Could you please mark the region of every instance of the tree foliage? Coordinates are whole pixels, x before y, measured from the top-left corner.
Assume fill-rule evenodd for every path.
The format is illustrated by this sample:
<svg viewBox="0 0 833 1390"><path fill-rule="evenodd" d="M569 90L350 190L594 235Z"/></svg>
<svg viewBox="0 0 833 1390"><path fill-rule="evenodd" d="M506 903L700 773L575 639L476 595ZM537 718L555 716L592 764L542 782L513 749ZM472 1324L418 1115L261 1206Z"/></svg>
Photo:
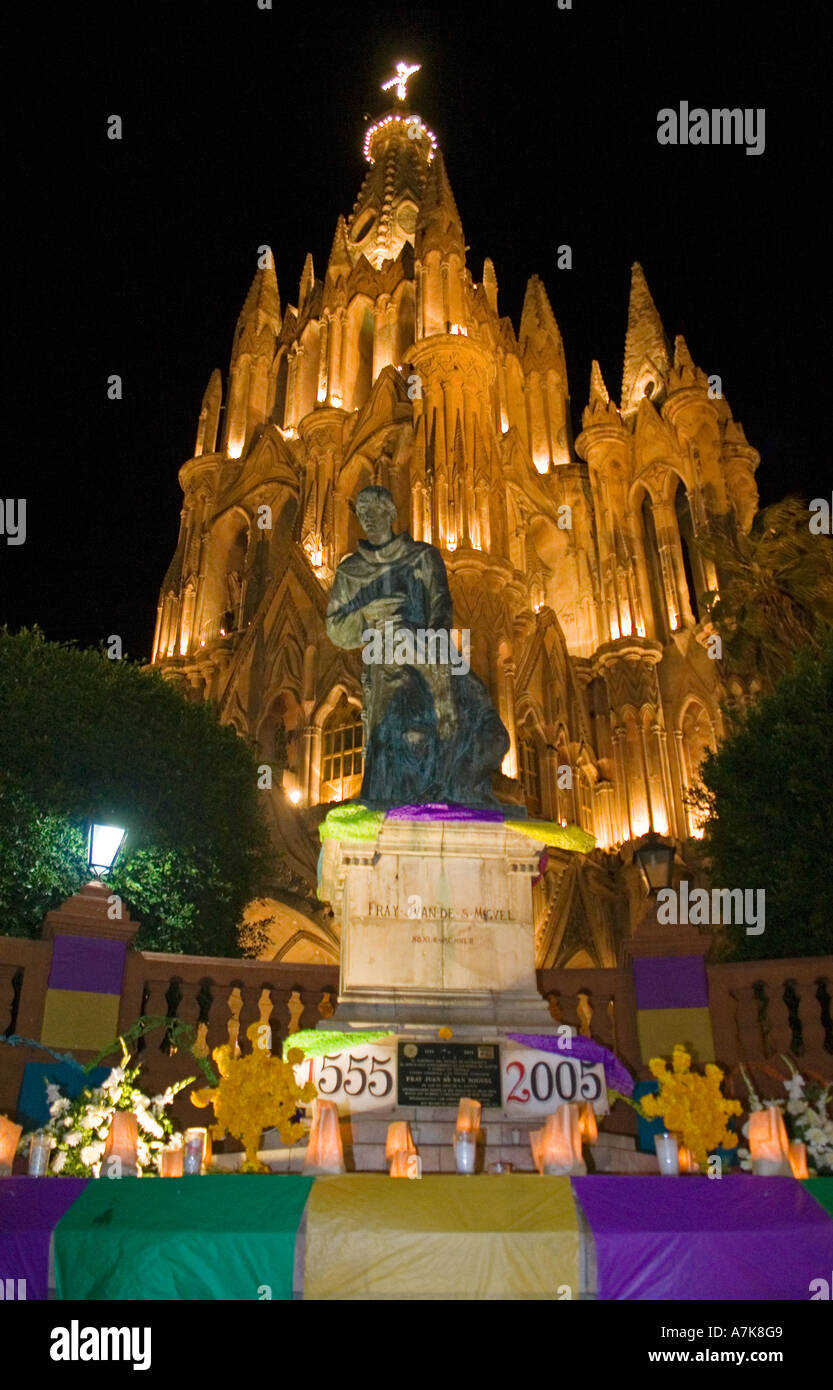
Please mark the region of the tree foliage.
<svg viewBox="0 0 833 1390"><path fill-rule="evenodd" d="M220 725L212 705L188 702L157 673L100 652L47 642L37 629L16 633L0 630L0 890L3 933L36 936L45 912L84 882L85 824L92 819L126 826L129 838L109 882L142 925L136 944L142 948L185 953L229 955L237 954L236 926L265 863L268 839L258 804L256 771L251 751L229 727Z"/></svg>
<svg viewBox="0 0 833 1390"><path fill-rule="evenodd" d="M765 689L771 689L779 677L789 670L797 652L807 647L818 652L824 632L833 626L833 544L827 537L810 533L810 512L799 499L788 497L758 512L748 535L739 531L715 533L699 540L700 551L717 565L721 590L704 595L709 616L720 633L728 669L759 677Z"/></svg>
<svg viewBox="0 0 833 1390"><path fill-rule="evenodd" d="M833 800L829 786L833 762L833 632L821 637L818 651L807 647L795 657L792 670L753 706L716 752L708 754L699 771L705 789L704 808L709 810L703 841L715 887L765 889L765 930L760 936L747 935L744 926L722 927L721 953L736 959L772 958L829 954L833 946Z"/></svg>

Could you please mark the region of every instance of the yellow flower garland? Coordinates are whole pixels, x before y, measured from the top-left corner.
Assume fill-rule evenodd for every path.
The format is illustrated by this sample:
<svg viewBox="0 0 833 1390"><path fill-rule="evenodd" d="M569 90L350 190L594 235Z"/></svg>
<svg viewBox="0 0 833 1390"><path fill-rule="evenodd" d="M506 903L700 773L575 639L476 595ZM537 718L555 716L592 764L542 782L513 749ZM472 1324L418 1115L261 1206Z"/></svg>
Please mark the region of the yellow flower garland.
<svg viewBox="0 0 833 1390"><path fill-rule="evenodd" d="M706 1064L703 1076L691 1072L691 1056L681 1044L676 1044L673 1050L671 1073L664 1058L652 1058L649 1063L650 1073L659 1080L660 1088L657 1094L644 1096L640 1103L641 1112L649 1119L661 1118L667 1130L680 1136L682 1144L690 1149L702 1171L706 1170L709 1152L719 1147L732 1148L738 1144L737 1136L727 1129L729 1116L742 1114L740 1101L725 1099L720 1091L724 1073L714 1064Z"/></svg>

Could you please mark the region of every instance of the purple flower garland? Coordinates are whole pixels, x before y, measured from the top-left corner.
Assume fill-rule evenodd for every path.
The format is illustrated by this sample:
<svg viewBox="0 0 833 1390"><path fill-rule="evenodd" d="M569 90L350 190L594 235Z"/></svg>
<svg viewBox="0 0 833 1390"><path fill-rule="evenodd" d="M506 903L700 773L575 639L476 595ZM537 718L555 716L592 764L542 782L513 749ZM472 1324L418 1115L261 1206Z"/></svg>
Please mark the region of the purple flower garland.
<svg viewBox="0 0 833 1390"><path fill-rule="evenodd" d="M602 1064L607 1087L629 1097L633 1094L635 1082L624 1065L613 1052L589 1038L576 1033L567 1040L561 1035L548 1035L508 1033L506 1038L544 1052L556 1053L582 1061Z"/></svg>

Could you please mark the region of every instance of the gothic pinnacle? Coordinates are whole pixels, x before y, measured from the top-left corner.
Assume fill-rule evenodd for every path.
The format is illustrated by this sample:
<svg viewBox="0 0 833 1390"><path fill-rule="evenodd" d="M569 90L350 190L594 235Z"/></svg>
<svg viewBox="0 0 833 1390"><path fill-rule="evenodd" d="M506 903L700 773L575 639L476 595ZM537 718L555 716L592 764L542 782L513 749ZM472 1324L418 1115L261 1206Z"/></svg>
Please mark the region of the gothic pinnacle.
<svg viewBox="0 0 833 1390"><path fill-rule="evenodd" d="M273 254L270 247L264 247L258 261L258 266L237 321L232 352L232 361L245 345L256 340L266 325L275 336L279 332L281 324L281 307Z"/></svg>
<svg viewBox="0 0 833 1390"><path fill-rule="evenodd" d="M498 285L495 271L493 263L491 259L487 257L484 261L482 281L487 301L495 314L497 314L497 307Z"/></svg>
<svg viewBox="0 0 833 1390"><path fill-rule="evenodd" d="M444 249L451 243L464 256L464 241L462 225L441 152L437 151L429 170L419 211L416 242L416 253L418 257L433 249Z"/></svg>
<svg viewBox="0 0 833 1390"><path fill-rule="evenodd" d="M526 354L528 348L533 355L544 357L547 366L553 366L562 373L566 382L563 346L560 332L543 283L537 275L532 275L528 281L522 310L518 340L522 355Z"/></svg>
<svg viewBox="0 0 833 1390"><path fill-rule="evenodd" d="M303 312L304 306L307 299L312 290L315 280L313 261L311 253L307 253L304 263L299 286L299 312Z"/></svg>
<svg viewBox="0 0 833 1390"><path fill-rule="evenodd" d="M349 275L352 265L348 247L346 224L344 216L339 214L326 274L328 282L334 282L343 276Z"/></svg>
<svg viewBox="0 0 833 1390"><path fill-rule="evenodd" d="M599 401L606 406L610 400L609 392L604 381L599 362L594 358L591 367L589 402L590 406Z"/></svg>
<svg viewBox="0 0 833 1390"><path fill-rule="evenodd" d="M654 394L637 389L646 375L666 378L670 365L668 349L662 322L653 300L641 265L636 261L632 267L621 398L622 414L634 414L644 394Z"/></svg>

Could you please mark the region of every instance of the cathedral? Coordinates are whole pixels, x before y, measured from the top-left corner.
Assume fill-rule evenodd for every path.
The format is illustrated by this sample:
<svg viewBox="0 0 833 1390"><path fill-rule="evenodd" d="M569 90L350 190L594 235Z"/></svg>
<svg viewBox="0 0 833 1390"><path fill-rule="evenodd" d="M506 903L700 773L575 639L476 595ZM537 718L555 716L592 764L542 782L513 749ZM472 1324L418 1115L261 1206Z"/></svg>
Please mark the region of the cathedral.
<svg viewBox="0 0 833 1390"><path fill-rule="evenodd" d="M469 632L471 666L487 687L512 740L494 790L505 800L525 803L531 817L581 825L597 843L586 856L553 848L535 892L538 967L614 967L643 907L633 855L640 838L653 832L675 845L679 863L696 866L699 826L687 797L704 753L722 736L720 704L745 701L753 692L725 682L701 599L718 581L696 540L710 526L748 529L758 506L754 475L759 459L718 387L695 363L682 336L669 343L640 264L633 265L618 404L593 361L580 434L574 440L564 345L544 283L529 279L518 327L500 313L497 272L489 258L475 275L445 163L434 134L408 105L404 79L394 108L369 123L363 140L367 172L350 216L338 216L328 263L320 276L307 255L294 304L282 304L271 250L264 245L234 332L228 375L213 370L202 402L193 454L178 474L184 496L178 545L160 592L152 662L196 700L210 700L268 768L267 813L278 856L274 880L247 912L248 920L267 924L270 957L299 962L337 961L340 943L330 910L316 898L317 826L330 804L357 796L362 777L361 655L335 648L326 637L324 618L335 568L361 535L351 502L368 482L387 486L398 503L398 529L440 548L449 574L456 628Z"/></svg>

